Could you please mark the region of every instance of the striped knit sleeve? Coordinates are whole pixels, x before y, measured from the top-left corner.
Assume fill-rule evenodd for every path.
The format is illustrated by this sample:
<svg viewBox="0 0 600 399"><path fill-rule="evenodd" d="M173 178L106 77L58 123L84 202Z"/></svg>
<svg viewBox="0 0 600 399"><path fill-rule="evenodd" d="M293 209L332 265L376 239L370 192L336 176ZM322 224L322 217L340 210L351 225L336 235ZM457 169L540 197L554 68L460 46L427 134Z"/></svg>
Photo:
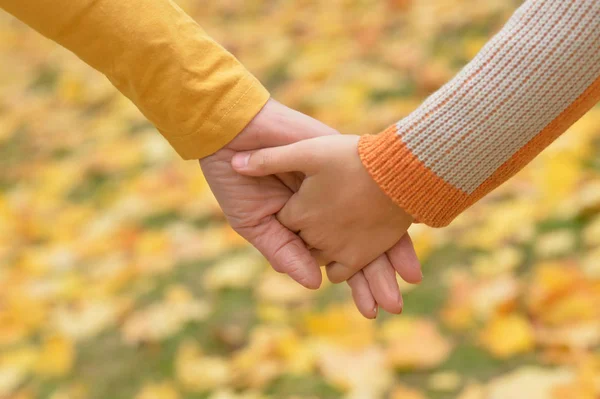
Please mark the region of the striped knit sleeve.
<svg viewBox="0 0 600 399"><path fill-rule="evenodd" d="M427 99L416 111L378 135L362 137L359 144L359 153L366 168L387 195L419 221L435 227L445 226L464 210L517 172L600 100L600 0L527 0L516 12L504 27L456 77Z"/></svg>

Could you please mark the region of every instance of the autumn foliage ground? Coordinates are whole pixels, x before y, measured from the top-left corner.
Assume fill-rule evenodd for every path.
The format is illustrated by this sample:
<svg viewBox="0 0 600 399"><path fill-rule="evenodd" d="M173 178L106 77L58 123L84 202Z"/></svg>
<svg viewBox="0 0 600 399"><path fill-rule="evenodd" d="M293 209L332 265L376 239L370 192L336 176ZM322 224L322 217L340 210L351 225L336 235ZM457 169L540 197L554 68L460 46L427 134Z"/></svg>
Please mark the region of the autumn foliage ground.
<svg viewBox="0 0 600 399"><path fill-rule="evenodd" d="M351 304L348 287L327 285L314 293L273 272L259 255L228 228L195 162L183 163L149 123L101 76L72 55L0 12L0 398L44 398L228 399L291 398L420 399L599 398L600 390L600 108L595 108L521 173L441 231L415 225L411 232L424 265L424 282L418 287L403 285L405 312L400 317L381 314L376 322L363 320ZM409 112L467 62L514 11L518 0L293 0L179 1L213 36L234 53L268 86L274 97L347 133L375 133Z"/></svg>

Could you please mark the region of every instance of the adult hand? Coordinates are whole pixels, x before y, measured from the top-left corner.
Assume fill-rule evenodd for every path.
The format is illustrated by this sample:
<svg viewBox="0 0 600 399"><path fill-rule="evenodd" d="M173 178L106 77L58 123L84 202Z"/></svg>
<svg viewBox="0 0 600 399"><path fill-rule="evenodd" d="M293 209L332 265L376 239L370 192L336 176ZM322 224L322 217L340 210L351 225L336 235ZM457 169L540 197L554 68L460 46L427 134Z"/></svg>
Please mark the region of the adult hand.
<svg viewBox="0 0 600 399"><path fill-rule="evenodd" d="M232 227L259 250L267 259L276 271L289 274L292 278L308 288L314 289L320 287L321 275L318 263L313 257L301 238L280 224L276 216L298 188L305 177L301 174L284 174L276 176L254 177L240 175L231 167L231 161L236 152L284 145L311 138L339 134L338 132L315 120L280 104L270 99L263 109L233 141L213 155L199 161L210 186ZM361 271L348 280L357 306L365 317L375 318L378 304L390 312L399 313L402 309L402 301L396 281L392 264L400 265L395 269L413 269L419 263L407 236L398 245Z"/></svg>

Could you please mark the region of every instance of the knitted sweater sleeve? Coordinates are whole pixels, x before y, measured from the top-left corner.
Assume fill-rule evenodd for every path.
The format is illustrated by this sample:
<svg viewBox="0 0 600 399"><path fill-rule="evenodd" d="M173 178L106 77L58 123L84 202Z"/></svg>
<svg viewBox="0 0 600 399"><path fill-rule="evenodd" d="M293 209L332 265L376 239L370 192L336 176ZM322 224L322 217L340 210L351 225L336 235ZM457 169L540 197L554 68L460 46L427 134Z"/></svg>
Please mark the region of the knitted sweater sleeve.
<svg viewBox="0 0 600 399"><path fill-rule="evenodd" d="M364 165L384 192L419 221L437 227L446 225L467 208L517 172L600 100L600 0L527 0L516 12L504 27L456 77L431 96L414 112L377 136L362 136L359 145L359 152Z"/></svg>

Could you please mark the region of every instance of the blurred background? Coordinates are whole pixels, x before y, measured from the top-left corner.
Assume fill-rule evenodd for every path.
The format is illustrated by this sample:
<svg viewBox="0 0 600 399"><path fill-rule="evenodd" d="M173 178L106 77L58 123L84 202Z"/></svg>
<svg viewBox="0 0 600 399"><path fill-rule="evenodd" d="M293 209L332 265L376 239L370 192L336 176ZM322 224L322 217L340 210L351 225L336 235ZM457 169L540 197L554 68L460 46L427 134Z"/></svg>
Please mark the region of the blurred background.
<svg viewBox="0 0 600 399"><path fill-rule="evenodd" d="M443 230L417 225L410 229L424 266L425 281L417 287L402 284L406 309L400 317L381 314L375 322L363 319L352 305L348 287L328 285L312 293L271 270L262 257L228 227L195 162L183 162L139 112L100 75L66 51L0 11L0 398L268 399L281 398L425 399L599 398L600 390L600 108L596 107L528 167ZM350 134L375 133L406 115L468 62L519 6L520 0L217 0L176 1L262 80L276 99Z"/></svg>

